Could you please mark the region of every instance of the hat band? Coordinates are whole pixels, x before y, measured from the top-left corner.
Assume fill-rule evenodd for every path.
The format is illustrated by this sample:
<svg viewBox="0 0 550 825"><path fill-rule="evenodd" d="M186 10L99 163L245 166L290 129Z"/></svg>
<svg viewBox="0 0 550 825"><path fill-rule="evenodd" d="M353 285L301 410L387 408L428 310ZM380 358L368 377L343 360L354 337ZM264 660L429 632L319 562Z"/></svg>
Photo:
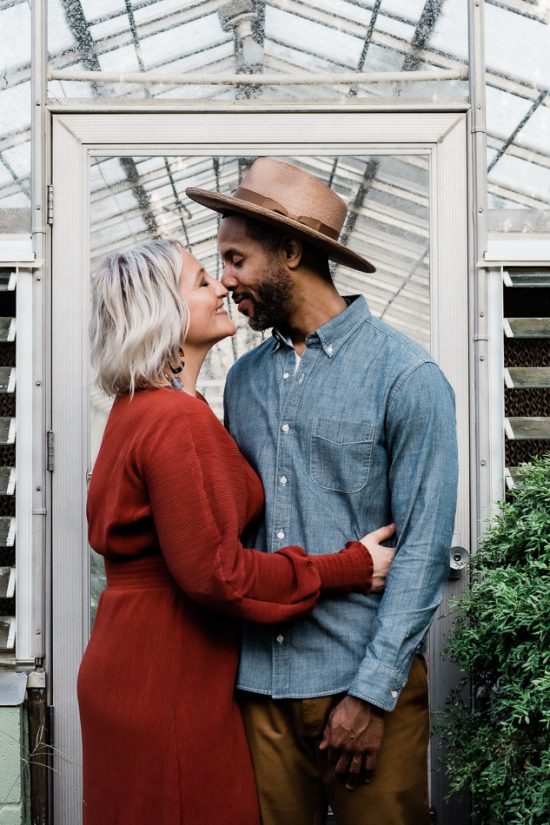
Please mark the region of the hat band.
<svg viewBox="0 0 550 825"><path fill-rule="evenodd" d="M310 216L294 216L282 205L274 199L266 197L243 187L239 187L236 191L233 197L238 199L247 201L267 210L277 213L296 221L314 230L327 236L333 240L337 241L340 233L332 227Z"/></svg>

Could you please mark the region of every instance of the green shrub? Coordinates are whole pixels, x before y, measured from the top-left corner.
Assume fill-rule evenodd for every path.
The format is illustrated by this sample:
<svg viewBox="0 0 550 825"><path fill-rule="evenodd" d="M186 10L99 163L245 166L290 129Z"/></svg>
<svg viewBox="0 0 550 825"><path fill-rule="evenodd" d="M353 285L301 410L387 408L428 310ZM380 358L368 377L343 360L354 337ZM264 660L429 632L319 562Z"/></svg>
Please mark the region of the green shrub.
<svg viewBox="0 0 550 825"><path fill-rule="evenodd" d="M449 705L443 732L449 748L448 770L453 793L467 789L472 793L474 810L473 821L485 825L547 825L550 821L550 523L550 459L549 455L522 466L521 478L483 539L479 550L472 562L472 588L457 604L457 622L446 652L471 679L472 702L464 702L458 690Z"/></svg>

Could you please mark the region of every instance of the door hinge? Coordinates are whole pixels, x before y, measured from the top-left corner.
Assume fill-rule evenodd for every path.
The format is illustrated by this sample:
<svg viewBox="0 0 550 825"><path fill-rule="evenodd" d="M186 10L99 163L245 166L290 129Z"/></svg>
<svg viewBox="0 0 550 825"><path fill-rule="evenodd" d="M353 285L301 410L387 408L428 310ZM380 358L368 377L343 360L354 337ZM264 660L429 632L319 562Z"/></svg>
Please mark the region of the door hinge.
<svg viewBox="0 0 550 825"><path fill-rule="evenodd" d="M53 184L47 184L47 224L51 226L53 225L54 213L54 189Z"/></svg>
<svg viewBox="0 0 550 825"><path fill-rule="evenodd" d="M53 431L47 431L46 436L46 468L48 472L53 472L54 468L54 435Z"/></svg>

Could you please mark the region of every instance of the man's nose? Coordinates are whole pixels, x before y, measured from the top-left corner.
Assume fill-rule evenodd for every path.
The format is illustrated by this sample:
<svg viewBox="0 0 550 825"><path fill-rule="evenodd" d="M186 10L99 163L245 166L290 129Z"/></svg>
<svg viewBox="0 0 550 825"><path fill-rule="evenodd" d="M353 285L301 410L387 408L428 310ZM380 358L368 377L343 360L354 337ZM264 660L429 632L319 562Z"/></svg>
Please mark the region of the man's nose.
<svg viewBox="0 0 550 825"><path fill-rule="evenodd" d="M234 275L230 272L228 267L226 265L223 270L222 275L220 281L225 288L230 291L236 288L237 284L237 281Z"/></svg>

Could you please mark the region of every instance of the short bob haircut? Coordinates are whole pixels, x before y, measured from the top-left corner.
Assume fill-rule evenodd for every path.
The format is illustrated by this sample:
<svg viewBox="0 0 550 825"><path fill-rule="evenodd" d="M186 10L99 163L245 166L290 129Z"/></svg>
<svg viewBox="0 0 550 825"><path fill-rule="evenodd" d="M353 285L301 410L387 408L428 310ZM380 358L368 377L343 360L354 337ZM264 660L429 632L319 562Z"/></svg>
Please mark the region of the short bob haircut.
<svg viewBox="0 0 550 825"><path fill-rule="evenodd" d="M150 387L162 386L165 382L163 374L171 360L177 359L189 326L189 315L187 305L178 288L184 247L176 240L154 240L133 247L127 251L110 255L99 268L92 280L92 315L90 324L91 356L97 384L109 396Z"/></svg>

